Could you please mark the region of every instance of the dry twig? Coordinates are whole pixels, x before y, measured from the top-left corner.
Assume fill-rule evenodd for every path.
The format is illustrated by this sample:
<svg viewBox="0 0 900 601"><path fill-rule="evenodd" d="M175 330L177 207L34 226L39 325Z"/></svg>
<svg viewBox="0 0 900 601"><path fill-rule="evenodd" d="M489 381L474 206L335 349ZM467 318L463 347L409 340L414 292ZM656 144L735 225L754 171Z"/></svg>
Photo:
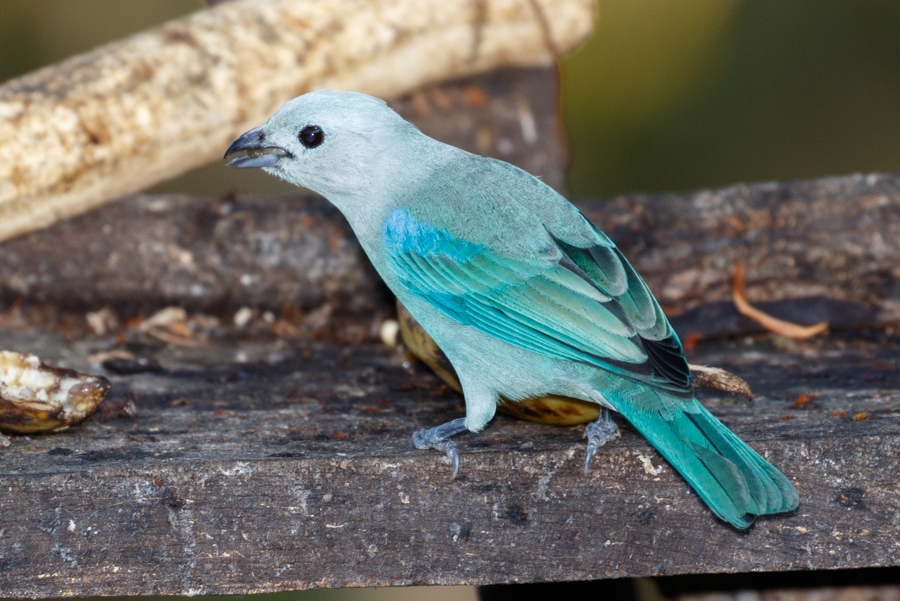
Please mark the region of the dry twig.
<svg viewBox="0 0 900 601"><path fill-rule="evenodd" d="M739 313L753 320L770 331L794 339L806 339L824 331L828 328L828 322L822 322L809 326L803 326L776 318L754 307L747 301L745 293L745 270L743 264L738 263L734 265L733 285L732 290L734 303Z"/></svg>

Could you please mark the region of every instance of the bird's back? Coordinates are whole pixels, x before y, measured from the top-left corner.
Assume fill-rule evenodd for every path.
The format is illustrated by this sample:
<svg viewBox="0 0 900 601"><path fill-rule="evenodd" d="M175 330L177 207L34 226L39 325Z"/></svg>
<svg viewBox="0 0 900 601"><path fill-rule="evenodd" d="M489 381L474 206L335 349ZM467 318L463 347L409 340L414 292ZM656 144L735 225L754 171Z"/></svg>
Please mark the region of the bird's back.
<svg viewBox="0 0 900 601"><path fill-rule="evenodd" d="M405 295L411 293L438 341L453 348L449 355L462 376L496 388L496 394L511 399L551 392L591 400L618 410L659 449L719 516L741 529L749 526L756 515L788 511L797 507L798 495L791 482L710 414L693 396L687 363L679 339L644 283L615 245L571 204L540 181L509 164L463 154L444 171L433 174L391 215L386 230L388 256Z"/></svg>

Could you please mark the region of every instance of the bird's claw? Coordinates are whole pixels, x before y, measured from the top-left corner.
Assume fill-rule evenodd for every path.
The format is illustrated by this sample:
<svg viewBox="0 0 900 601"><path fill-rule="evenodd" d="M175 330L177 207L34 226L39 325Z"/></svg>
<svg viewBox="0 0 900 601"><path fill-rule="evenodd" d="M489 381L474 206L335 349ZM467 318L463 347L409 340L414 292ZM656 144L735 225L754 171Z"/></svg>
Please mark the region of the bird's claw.
<svg viewBox="0 0 900 601"><path fill-rule="evenodd" d="M459 457L458 448L456 443L447 438L465 429L464 418L461 418L435 428L419 430L413 434L413 442L416 448L421 449L433 449L444 452L452 464L452 479L456 478L459 468Z"/></svg>
<svg viewBox="0 0 900 601"><path fill-rule="evenodd" d="M588 473L591 460L601 446L614 439L618 431L618 428L611 418L609 410L603 408L599 419L587 425L585 431L585 435L588 439L587 450L584 468L585 475Z"/></svg>
<svg viewBox="0 0 900 601"><path fill-rule="evenodd" d="M413 438L414 445L419 449L427 449L431 448L445 453L450 460L452 465L452 479L456 478L459 467L459 456L457 444L453 441L445 439L441 439L433 435L431 430L424 429L414 433Z"/></svg>

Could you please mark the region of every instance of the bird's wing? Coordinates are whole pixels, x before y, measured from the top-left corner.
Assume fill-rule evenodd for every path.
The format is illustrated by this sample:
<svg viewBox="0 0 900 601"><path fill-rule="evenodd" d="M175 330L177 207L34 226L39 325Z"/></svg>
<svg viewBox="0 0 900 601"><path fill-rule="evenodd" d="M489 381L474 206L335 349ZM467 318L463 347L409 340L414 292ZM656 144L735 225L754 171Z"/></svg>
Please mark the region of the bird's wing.
<svg viewBox="0 0 900 601"><path fill-rule="evenodd" d="M690 373L677 337L644 283L612 242L572 207L572 213L584 222L576 236L544 229L530 252L501 252L455 235L399 207L385 220L383 233L388 266L403 286L451 318L511 344L545 356L589 364L682 396L691 397Z"/></svg>

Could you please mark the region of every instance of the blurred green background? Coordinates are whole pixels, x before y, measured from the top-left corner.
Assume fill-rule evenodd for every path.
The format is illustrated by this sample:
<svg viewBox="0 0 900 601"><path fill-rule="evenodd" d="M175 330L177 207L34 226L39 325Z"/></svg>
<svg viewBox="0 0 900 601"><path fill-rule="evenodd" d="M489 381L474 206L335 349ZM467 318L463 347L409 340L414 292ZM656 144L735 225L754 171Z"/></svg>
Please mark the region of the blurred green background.
<svg viewBox="0 0 900 601"><path fill-rule="evenodd" d="M679 191L746 181L797 179L869 171L887 171L900 169L900 3L893 1L852 2L825 0L774 1L694 0L690 1L600 0L600 20L593 39L582 51L564 61L566 114L572 147L570 190L576 195L606 195L635 191Z"/></svg>
<svg viewBox="0 0 900 601"><path fill-rule="evenodd" d="M900 169L900 4L894 0L850 2L836 0L752 1L724 0L599 0L599 20L593 40L563 61L564 107L571 151L569 190L573 196L606 196L630 192L681 191L745 181L778 180ZM0 0L0 82L199 8L200 0ZM157 190L215 194L231 189L248 192L285 193L291 188L261 173L229 171L215 165L159 186Z"/></svg>
<svg viewBox="0 0 900 601"><path fill-rule="evenodd" d="M680 191L745 181L782 180L863 172L900 170L900 5L894 0L855 2L832 0L690 0L599 0L599 19L594 38L563 62L563 98L571 155L569 190L573 196L610 196L618 193ZM0 82L200 8L198 0L0 0ZM287 193L293 189L261 173L231 170L214 165L158 186L156 190L211 194L234 190L262 193ZM388 591L334 591L288 594L292 599L350 601L354 599L475 599L471 587L448 589L411 589Z"/></svg>

